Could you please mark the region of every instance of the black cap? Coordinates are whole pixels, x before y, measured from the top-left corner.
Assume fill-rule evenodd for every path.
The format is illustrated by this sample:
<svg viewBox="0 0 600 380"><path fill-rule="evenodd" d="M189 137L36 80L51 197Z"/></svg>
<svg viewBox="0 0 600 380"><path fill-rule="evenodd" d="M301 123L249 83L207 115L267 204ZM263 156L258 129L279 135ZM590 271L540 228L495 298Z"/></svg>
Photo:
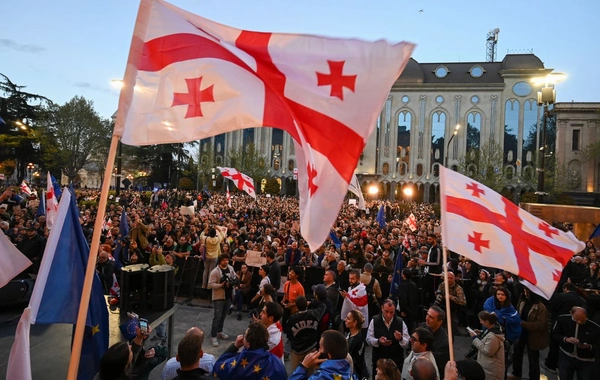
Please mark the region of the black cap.
<svg viewBox="0 0 600 380"><path fill-rule="evenodd" d="M326 287L322 284L317 284L312 287L312 289L315 295L319 298L323 298L327 296L327 294Z"/></svg>

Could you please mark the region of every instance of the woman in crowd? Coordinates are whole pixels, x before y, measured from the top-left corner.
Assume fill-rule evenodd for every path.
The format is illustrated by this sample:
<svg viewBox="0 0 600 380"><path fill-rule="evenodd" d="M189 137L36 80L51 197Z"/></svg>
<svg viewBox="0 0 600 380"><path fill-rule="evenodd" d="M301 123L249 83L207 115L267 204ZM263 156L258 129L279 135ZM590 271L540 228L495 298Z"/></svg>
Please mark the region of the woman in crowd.
<svg viewBox="0 0 600 380"><path fill-rule="evenodd" d="M599 279L600 281L599 274L599 268L598 263L594 262L590 262L589 266L586 272L585 279L585 285L591 289L598 289L599 285Z"/></svg>
<svg viewBox="0 0 600 380"><path fill-rule="evenodd" d="M252 299L250 302L252 306L253 305L260 299L262 295L262 291L265 285L270 284L270 278L268 277L269 267L269 266L265 264L260 267L259 268L259 272L258 272L261 279L259 285L259 289L257 293Z"/></svg>
<svg viewBox="0 0 600 380"><path fill-rule="evenodd" d="M396 364L393 360L389 359L382 359L377 360L376 367L376 371L375 380L401 380L401 374Z"/></svg>
<svg viewBox="0 0 600 380"><path fill-rule="evenodd" d="M495 314L485 311L481 311L478 315L479 321L483 327L483 331L475 330L469 333L473 339L472 345L477 349L477 361L483 368L486 374L486 380L504 380L505 376L505 362L504 343L505 339Z"/></svg>
<svg viewBox="0 0 600 380"><path fill-rule="evenodd" d="M237 319L239 320L243 319L241 314L244 301L244 298L249 296L251 290L252 274L248 269L248 265L242 263L240 271L236 274L240 280L240 284L236 287L234 297L234 303L237 307Z"/></svg>
<svg viewBox="0 0 600 380"><path fill-rule="evenodd" d="M521 335L514 348L512 375L507 378L510 380L520 379L522 375L522 364L525 348L527 348L527 353L529 368L529 380L540 380L540 369L539 362L540 352L549 346L550 337L548 327L549 319L547 310L544 304L540 301L538 294L532 293L528 288L524 288L517 305L517 309L521 317L521 322L522 330Z"/></svg>
<svg viewBox="0 0 600 380"><path fill-rule="evenodd" d="M358 378L359 380L368 379L370 375L367 368L365 360L366 338L366 330L361 328L364 322L364 317L360 311L356 310L351 310L348 314L345 322L345 326L349 331L346 338L348 343L348 354L352 357L354 368L354 373Z"/></svg>
<svg viewBox="0 0 600 380"><path fill-rule="evenodd" d="M518 339L521 335L522 328L521 325L521 320L517 311L511 302L510 292L505 287L498 287L494 295L486 300L483 308L484 310L495 314L498 322L504 332L506 340L512 343Z"/></svg>
<svg viewBox="0 0 600 380"><path fill-rule="evenodd" d="M490 280L490 275L488 271L482 268L479 272L477 281L473 282L471 296L472 294L472 299L468 323L469 326L475 326L477 323L477 313L483 309L483 305L488 296L491 287Z"/></svg>

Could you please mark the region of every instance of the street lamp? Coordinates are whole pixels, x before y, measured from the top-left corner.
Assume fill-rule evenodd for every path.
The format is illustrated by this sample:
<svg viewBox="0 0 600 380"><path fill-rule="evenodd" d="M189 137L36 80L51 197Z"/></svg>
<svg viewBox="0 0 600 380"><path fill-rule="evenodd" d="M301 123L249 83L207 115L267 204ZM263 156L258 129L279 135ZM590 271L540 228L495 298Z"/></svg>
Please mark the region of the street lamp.
<svg viewBox="0 0 600 380"><path fill-rule="evenodd" d="M35 167L35 165L34 164L30 162L27 166L27 169L29 173L29 181L31 184L32 178L32 172Z"/></svg>
<svg viewBox="0 0 600 380"><path fill-rule="evenodd" d="M454 129L453 133L450 138L446 147L445 155L444 160L444 167L447 167L448 161L448 153L450 144L454 138L458 133L458 131L460 128L460 124L457 124Z"/></svg>
<svg viewBox="0 0 600 380"><path fill-rule="evenodd" d="M403 189L403 194L411 200L412 200L413 192L414 192L412 187L407 187Z"/></svg>
<svg viewBox="0 0 600 380"><path fill-rule="evenodd" d="M368 188L368 193L373 197L371 198L375 199L379 191L379 188L375 185L373 185Z"/></svg>
<svg viewBox="0 0 600 380"><path fill-rule="evenodd" d="M546 143L547 118L549 113L548 106L555 103L556 99L556 92L553 85L567 78L566 75L562 73L551 73L544 77L531 78L531 82L539 85L543 84L544 86L537 94L538 107L544 105L542 128L540 135L540 142L539 155L540 159L538 168L535 169L538 173L538 181L536 194L538 203L543 203L544 199L544 195L548 195L544 191L545 169Z"/></svg>

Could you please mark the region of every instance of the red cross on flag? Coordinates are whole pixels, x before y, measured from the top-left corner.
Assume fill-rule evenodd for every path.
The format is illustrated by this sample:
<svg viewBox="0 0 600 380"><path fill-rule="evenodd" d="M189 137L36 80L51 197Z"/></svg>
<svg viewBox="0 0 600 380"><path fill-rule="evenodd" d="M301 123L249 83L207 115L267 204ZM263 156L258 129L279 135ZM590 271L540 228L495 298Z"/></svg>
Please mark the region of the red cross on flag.
<svg viewBox="0 0 600 380"><path fill-rule="evenodd" d="M524 283L533 291L549 299L554 291L563 269L574 253L584 250L585 244L577 239L572 233L566 233L552 227L542 220L528 213L497 193L483 185L454 171L441 167L441 207L442 237L445 247L482 265L506 270L524 279Z"/></svg>
<svg viewBox="0 0 600 380"><path fill-rule="evenodd" d="M216 167L220 170L223 177L232 180L238 189L244 191L254 198L256 198L254 183L252 178L244 174L233 168L223 167ZM230 205L229 191L227 187L228 203Z"/></svg>
<svg viewBox="0 0 600 380"><path fill-rule="evenodd" d="M58 211L58 202L55 194L50 172L47 172L47 179L46 202L46 224L49 230L53 225L57 215Z"/></svg>
<svg viewBox="0 0 600 380"><path fill-rule="evenodd" d="M294 140L298 174L301 232L312 250L316 250L325 240L337 216L360 155L374 127L391 88L410 58L414 45L409 43L391 44L385 41L367 42L354 39L337 39L299 34L281 34L241 30L226 26L187 12L161 0L141 0L119 103L114 133L124 144L141 145L188 142L240 129L269 126L287 131Z"/></svg>
<svg viewBox="0 0 600 380"><path fill-rule="evenodd" d="M418 228L417 224L417 220L414 214L412 212L407 219L406 221L410 229L414 232Z"/></svg>

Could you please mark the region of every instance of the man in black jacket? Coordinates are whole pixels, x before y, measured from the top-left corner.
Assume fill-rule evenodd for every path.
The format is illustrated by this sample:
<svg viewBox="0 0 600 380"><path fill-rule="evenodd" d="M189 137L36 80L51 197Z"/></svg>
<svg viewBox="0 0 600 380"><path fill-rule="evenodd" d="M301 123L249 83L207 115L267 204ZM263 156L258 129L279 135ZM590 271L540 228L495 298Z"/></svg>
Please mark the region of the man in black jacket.
<svg viewBox="0 0 600 380"><path fill-rule="evenodd" d="M399 370L402 371L404 356L404 349L408 348L410 339L406 325L401 318L395 314L396 308L394 301L387 299L382 302L381 313L373 318L369 324L366 342L373 347L372 353L373 375L375 378L378 359L385 358L393 360L396 364Z"/></svg>
<svg viewBox="0 0 600 380"><path fill-rule="evenodd" d="M200 328L194 327L189 329L186 334L179 343L176 358L179 363L180 363L181 369L177 370L178 376L173 379L176 380L185 380L189 379L196 380L205 380L212 379L204 369L200 368L200 360L203 355L202 345L204 338L204 333Z"/></svg>
<svg viewBox="0 0 600 380"><path fill-rule="evenodd" d="M279 264L275 258L275 253L271 251L266 254L266 260L269 267L269 271L268 275L270 282L273 286L276 291L278 291L281 285L281 268Z"/></svg>
<svg viewBox="0 0 600 380"><path fill-rule="evenodd" d="M291 342L291 367L296 368L302 361L307 354L315 350L320 336L319 325L323 311L324 305L318 309L307 310L307 299L303 296L296 297L296 305L298 312L290 316L284 328L284 330Z"/></svg>
<svg viewBox="0 0 600 380"><path fill-rule="evenodd" d="M446 364L449 360L450 356L449 354L448 337L446 330L442 326L444 323L446 316L445 312L437 306L431 306L427 312L425 322L423 327L427 327L432 333L434 338L432 351L436 361L436 365L438 368L445 368ZM442 371L439 376L443 376Z"/></svg>
<svg viewBox="0 0 600 380"><path fill-rule="evenodd" d="M572 380L577 373L577 379L591 379L595 377L593 373L595 357L595 351L600 343L600 326L587 318L587 314L584 308L576 306L572 308L570 314L561 315L557 319L552 331L552 339L559 344L559 356L558 367L561 380Z"/></svg>

